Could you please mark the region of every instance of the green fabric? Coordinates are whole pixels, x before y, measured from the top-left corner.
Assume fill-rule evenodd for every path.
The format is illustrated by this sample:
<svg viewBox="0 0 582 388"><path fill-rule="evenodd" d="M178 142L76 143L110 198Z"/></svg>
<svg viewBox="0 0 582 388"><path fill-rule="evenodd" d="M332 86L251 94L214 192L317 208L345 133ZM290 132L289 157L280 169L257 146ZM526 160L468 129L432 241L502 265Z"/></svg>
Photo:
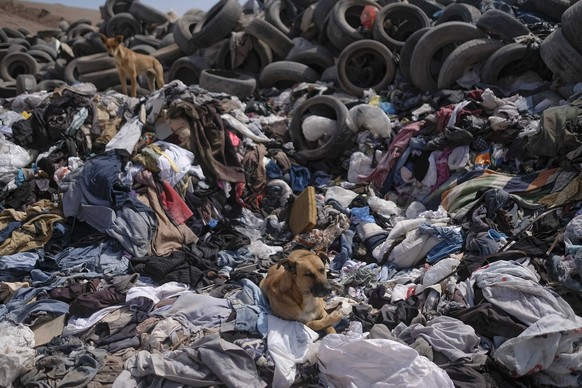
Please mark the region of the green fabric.
<svg viewBox="0 0 582 388"><path fill-rule="evenodd" d="M545 110L540 121L540 127L537 133L533 135L528 144L528 150L535 155L549 157L562 156L569 152L578 148L582 143L576 136L576 134L569 130L569 125L576 123L578 114L578 107L569 105L551 107Z"/></svg>

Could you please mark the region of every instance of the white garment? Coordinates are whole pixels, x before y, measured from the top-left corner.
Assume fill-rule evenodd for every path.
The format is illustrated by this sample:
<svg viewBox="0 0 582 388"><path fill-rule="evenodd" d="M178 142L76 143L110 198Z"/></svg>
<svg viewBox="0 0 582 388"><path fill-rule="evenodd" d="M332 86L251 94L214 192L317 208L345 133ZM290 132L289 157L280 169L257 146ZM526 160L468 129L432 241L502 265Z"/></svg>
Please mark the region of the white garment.
<svg viewBox="0 0 582 388"><path fill-rule="evenodd" d="M426 340L431 346L435 350L440 352L452 361L462 360L469 361L475 361L474 356L486 354L483 350L479 349L480 339L477 335L472 327L455 318L444 316L438 316L424 324L416 323L407 327L403 322L399 323L391 333L408 344L413 343L416 339L420 337Z"/></svg>
<svg viewBox="0 0 582 388"><path fill-rule="evenodd" d="M317 354L319 363L320 375L325 381L325 386L332 388L391 387L438 388L455 387L445 371L410 347L388 339L364 339L362 335L349 336L340 334L329 334L322 341Z"/></svg>
<svg viewBox="0 0 582 388"><path fill-rule="evenodd" d="M108 151L116 149L125 150L130 154L132 154L135 146L139 140L141 136L143 125L139 120L137 116L127 121L118 132L107 144L105 148L107 152Z"/></svg>
<svg viewBox="0 0 582 388"><path fill-rule="evenodd" d="M469 146L465 145L466 146L459 146L453 149L451 153L448 158L448 166L451 171L456 171L460 170L466 166L469 161L470 157L470 153Z"/></svg>
<svg viewBox="0 0 582 388"><path fill-rule="evenodd" d="M343 188L339 186L332 186L327 189L325 195L325 201L332 199L336 200L339 204L347 209L352 201L358 194L353 191Z"/></svg>
<svg viewBox="0 0 582 388"><path fill-rule="evenodd" d="M571 307L563 298L540 285L534 273L527 268L516 263L503 261L498 261L476 270L471 275L471 282L481 289L484 297L488 301L497 306L523 323L529 326L535 323L541 318L547 315L556 314L566 319L574 320L575 314Z"/></svg>
<svg viewBox="0 0 582 388"><path fill-rule="evenodd" d="M143 349L153 352L157 351L161 353L167 350L182 341L186 337L190 337L202 330L202 328L191 325L187 322L179 321L172 318L165 318L156 324L149 335L141 338Z"/></svg>
<svg viewBox="0 0 582 388"><path fill-rule="evenodd" d="M232 114L225 114L220 115L230 128L236 130L240 134L245 136L257 143L269 143L275 140L268 137L262 133L257 134L253 132L251 128L231 115Z"/></svg>
<svg viewBox="0 0 582 388"><path fill-rule="evenodd" d="M147 286L137 286L129 289L126 294L126 303L137 298L147 298L152 300L154 305L165 299L179 295L189 290L189 286L185 284L177 282L169 282L157 287Z"/></svg>
<svg viewBox="0 0 582 388"><path fill-rule="evenodd" d="M0 386L5 387L11 387L13 382L21 375L30 370L34 366L36 351L33 349L35 345L33 330L23 324L15 325L11 322L3 321L0 325Z"/></svg>
<svg viewBox="0 0 582 388"><path fill-rule="evenodd" d="M523 376L535 372L534 378L539 385L560 386L580 386L579 374L582 369L582 348L578 345L582 340L582 318L577 316L573 319L565 319L558 315L553 314L545 316L529 327L517 337L507 340L497 349L493 356L498 361L506 367L516 376Z"/></svg>
<svg viewBox="0 0 582 388"><path fill-rule="evenodd" d="M363 153L358 151L353 153L350 157L349 168L348 167L347 180L350 182L355 184L360 183L359 176L365 176L371 173L373 170L371 166L372 163L372 159Z"/></svg>
<svg viewBox="0 0 582 388"><path fill-rule="evenodd" d="M96 324L102 319L110 313L124 306L117 305L115 306L110 306L100 310L94 313L88 318L76 317L71 317L68 321L67 325L64 327L62 335L64 337L78 334L87 330L92 327Z"/></svg>
<svg viewBox="0 0 582 388"><path fill-rule="evenodd" d="M174 144L162 141L158 141L154 143L164 150L164 154L160 155L158 159L158 166L160 169L160 175L162 179L167 181L173 187L188 173L194 161L194 155L192 152Z"/></svg>
<svg viewBox="0 0 582 388"><path fill-rule="evenodd" d="M425 211L418 216L420 217L413 219L408 219L397 222L390 232L386 240L375 248L371 255L379 261L381 261L397 239L404 234L406 234L416 229L422 224L426 222L433 224L437 224L441 223L444 225L451 219L447 218L430 218L430 217L441 214L439 212ZM409 268L412 264L406 266L402 266L398 268ZM406 243L410 245L410 242ZM428 253L429 249L425 254Z"/></svg>
<svg viewBox="0 0 582 388"><path fill-rule="evenodd" d="M290 321L281 319L272 315L268 315L268 324L267 345L269 352L275 363L275 368L272 387L290 387L293 383L295 379L296 369L296 364L302 363L310 360L314 361L317 344L313 343L318 337L317 333L302 323L295 321Z"/></svg>
<svg viewBox="0 0 582 388"><path fill-rule="evenodd" d="M438 178L437 163L437 159L443 151L433 151L430 155L428 159L429 165L426 174L421 182L425 187L430 188L435 186Z"/></svg>
<svg viewBox="0 0 582 388"><path fill-rule="evenodd" d="M399 269L410 268L422 260L428 253L433 248L440 243L440 240L434 236L425 234L420 231L420 229L415 229L407 234L404 240L391 251L388 257L388 263L392 263Z"/></svg>

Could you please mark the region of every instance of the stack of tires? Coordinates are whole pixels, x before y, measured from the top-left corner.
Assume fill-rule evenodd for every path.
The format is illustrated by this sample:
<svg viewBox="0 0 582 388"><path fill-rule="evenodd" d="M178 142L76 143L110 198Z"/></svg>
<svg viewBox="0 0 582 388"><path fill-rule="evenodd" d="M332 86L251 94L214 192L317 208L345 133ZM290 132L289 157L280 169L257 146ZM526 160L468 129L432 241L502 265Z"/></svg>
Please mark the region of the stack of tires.
<svg viewBox="0 0 582 388"><path fill-rule="evenodd" d="M556 80L561 84L570 84L582 82L582 2L576 2L561 15L561 27L554 30L542 43L540 47L540 53L543 60L553 73Z"/></svg>
<svg viewBox="0 0 582 388"><path fill-rule="evenodd" d="M333 82L336 87L358 98L371 88L378 93L387 89L400 74L422 92L445 88L497 85L506 77L532 71L545 80L554 79L559 85L580 82L582 45L580 35L581 3L568 0L536 0L499 2L411 0L404 2L365 0L271 0L264 11L247 15L238 0L218 0L208 12L194 8L175 19L136 0L107 0L100 8L103 20L97 27L86 19L33 35L26 31L0 29L0 96L15 96L18 76L22 76L17 92L49 89L64 83L93 82L100 91L119 88L119 79L113 63L99 37L100 32L110 36L123 35L127 46L138 52L155 56L164 66L166 82L179 79L187 85L198 84L207 89L245 97L253 95L257 88L283 88L302 82ZM561 27L546 36L535 36L513 11L524 8L545 14L548 20L561 22ZM377 13L372 28L364 29L360 19L364 10ZM467 73L475 76L458 83Z"/></svg>
<svg viewBox="0 0 582 388"><path fill-rule="evenodd" d="M57 29L40 31L38 35L33 35L25 29L14 29L6 27L0 29L0 77L2 81L0 85L0 97L11 97L21 92L39 89L38 82L41 88L48 85L51 79L62 77L66 64L66 59L59 55L60 47L52 38L61 36L62 31ZM26 76L18 78L21 74Z"/></svg>

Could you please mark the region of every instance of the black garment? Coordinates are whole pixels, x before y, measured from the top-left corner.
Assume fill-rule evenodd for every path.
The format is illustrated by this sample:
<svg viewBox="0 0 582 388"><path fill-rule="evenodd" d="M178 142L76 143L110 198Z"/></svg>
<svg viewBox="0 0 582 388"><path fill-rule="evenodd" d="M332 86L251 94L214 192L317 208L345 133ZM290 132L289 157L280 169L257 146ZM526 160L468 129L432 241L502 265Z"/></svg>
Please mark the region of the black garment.
<svg viewBox="0 0 582 388"><path fill-rule="evenodd" d="M136 273L142 274L151 278L156 282L163 283L174 281L187 284L194 288L206 286L207 284L203 282L205 273L211 270L217 272L219 268L211 262L198 257L191 253L183 251L174 251L168 257L152 256L146 256L142 258L133 258L130 262L130 270Z"/></svg>
<svg viewBox="0 0 582 388"><path fill-rule="evenodd" d="M22 184L15 189L7 193L7 195L4 200L4 205L9 208L20 210L24 209L25 205L29 205L43 198L51 198L50 197L50 193L47 197L37 195L35 180L34 180L27 181Z"/></svg>
<svg viewBox="0 0 582 388"><path fill-rule="evenodd" d="M370 288L366 289L366 295L368 299L368 303L373 307L377 309L382 308L386 304L390 304L390 298L385 298L384 296L386 292L386 288L383 284L379 284L376 288Z"/></svg>
<svg viewBox="0 0 582 388"><path fill-rule="evenodd" d="M218 251L223 250L236 250L249 245L251 241L247 236L236 230L230 222L220 222L212 231L213 233L207 241L200 244L203 247L214 247L218 248Z"/></svg>
<svg viewBox="0 0 582 388"><path fill-rule="evenodd" d="M86 282L78 282L70 284L66 286L57 287L49 291L48 296L52 299L59 300L67 303L71 303L73 301L78 297L84 294L96 292L98 286L101 280L100 278L93 278Z"/></svg>
<svg viewBox="0 0 582 388"><path fill-rule="evenodd" d="M91 151L86 146L83 136L77 138L76 133L67 134L67 131L71 124L76 113L84 107L88 110L88 115L85 121L91 123L93 119L92 114L91 97L81 95L66 89L61 95L54 95L47 99L38 107L33 110L30 120L21 120L15 123L12 128L14 142L28 149L30 148L38 150L42 152L47 150L58 141L65 140L67 144L67 149L72 153L68 156L75 156L79 153L85 153Z"/></svg>
<svg viewBox="0 0 582 388"><path fill-rule="evenodd" d="M456 388L495 388L499 386L493 381L473 368L461 365L456 365L452 366L446 367L444 369L453 382Z"/></svg>
<svg viewBox="0 0 582 388"><path fill-rule="evenodd" d="M476 333L491 339L495 336L502 336L506 338L511 338L516 337L522 333L527 327L524 325L515 321L503 310L490 303L483 303L475 306L459 310L448 311L447 315L460 320L466 324L474 328Z"/></svg>
<svg viewBox="0 0 582 388"><path fill-rule="evenodd" d="M419 314L419 310L414 306L407 303L403 301L400 301L395 304L385 304L380 310L380 315L378 316L377 323L382 323L392 330L400 323L402 322L409 326L414 318Z"/></svg>
<svg viewBox="0 0 582 388"><path fill-rule="evenodd" d="M99 310L114 305L123 304L125 301L125 295L117 292L113 286L108 288L102 289L94 292L78 296L70 305L69 312L73 315L79 317L88 317Z"/></svg>
<svg viewBox="0 0 582 388"><path fill-rule="evenodd" d="M362 327L364 332L371 330L375 323L380 323L376 321L377 313L374 313L372 306L362 303L352 307L352 313L349 318L352 320L358 321L362 323Z"/></svg>
<svg viewBox="0 0 582 388"><path fill-rule="evenodd" d="M443 134L436 137L430 140L425 147L425 151L443 150L447 148L454 148L458 146L467 145L471 144L473 140L473 135L469 131L458 128L452 127L450 128L446 128Z"/></svg>
<svg viewBox="0 0 582 388"><path fill-rule="evenodd" d="M109 333L109 328L107 324L102 323L98 323L95 328L95 333L100 337L96 342L98 346L106 348L110 352L114 352L121 349L129 347L139 347L140 341L136 334L136 329L138 324L142 322L147 318L147 314L141 311L137 311L133 313L130 321L119 331L113 334Z"/></svg>

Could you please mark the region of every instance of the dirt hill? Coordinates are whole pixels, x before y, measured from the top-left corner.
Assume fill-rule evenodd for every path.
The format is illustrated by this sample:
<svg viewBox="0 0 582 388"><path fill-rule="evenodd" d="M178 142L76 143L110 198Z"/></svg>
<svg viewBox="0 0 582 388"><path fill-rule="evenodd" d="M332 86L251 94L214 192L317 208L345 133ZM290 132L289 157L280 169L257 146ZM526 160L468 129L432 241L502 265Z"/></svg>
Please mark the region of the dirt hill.
<svg viewBox="0 0 582 388"><path fill-rule="evenodd" d="M33 33L43 29L52 28L57 28L60 21L64 19L70 23L82 18L86 18L91 20L93 25L102 20L98 9L90 9L66 6L61 4L48 4L28 1L8 0L0 0L0 26L4 27L19 28L24 28Z"/></svg>

